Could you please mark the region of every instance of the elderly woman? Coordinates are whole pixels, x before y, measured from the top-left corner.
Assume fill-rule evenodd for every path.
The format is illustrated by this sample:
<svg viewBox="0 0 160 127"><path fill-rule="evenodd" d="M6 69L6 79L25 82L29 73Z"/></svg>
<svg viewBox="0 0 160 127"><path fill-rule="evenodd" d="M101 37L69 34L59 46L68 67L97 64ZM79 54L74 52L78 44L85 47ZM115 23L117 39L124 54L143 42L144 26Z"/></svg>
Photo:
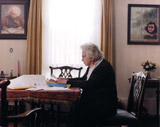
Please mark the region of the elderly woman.
<svg viewBox="0 0 160 127"><path fill-rule="evenodd" d="M86 72L83 77L79 78L67 79L60 78L56 81L59 83L67 83L71 84L71 87L78 87L82 88L83 91L80 99L78 102L72 115L72 119L74 122L74 127L93 127L97 125L98 123L102 122L107 118L112 116L116 114L117 106L117 94L115 82L115 76L114 71L112 67L109 62L102 58L102 53L95 44L91 43L87 43L81 46L82 52L82 60L87 67L88 65L88 68Z"/></svg>
<svg viewBox="0 0 160 127"><path fill-rule="evenodd" d="M12 6L9 8L8 15L3 18L2 21L2 30L7 30L9 28L14 28L19 30L24 28L24 19L21 15L20 17L21 12L20 8L16 6Z"/></svg>

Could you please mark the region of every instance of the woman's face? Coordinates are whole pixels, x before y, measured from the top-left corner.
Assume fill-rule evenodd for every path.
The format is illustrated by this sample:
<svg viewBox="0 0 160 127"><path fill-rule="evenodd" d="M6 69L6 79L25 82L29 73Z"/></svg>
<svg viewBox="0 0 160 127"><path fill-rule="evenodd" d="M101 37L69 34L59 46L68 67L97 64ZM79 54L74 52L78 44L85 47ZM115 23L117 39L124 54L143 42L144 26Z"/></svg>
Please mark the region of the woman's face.
<svg viewBox="0 0 160 127"><path fill-rule="evenodd" d="M155 28L153 27L155 27L154 24L150 24L149 23L148 28L149 33L153 33Z"/></svg>
<svg viewBox="0 0 160 127"><path fill-rule="evenodd" d="M87 58L86 53L86 51L82 51L82 60L85 65L89 67L93 66L92 65L92 61L93 62L91 58Z"/></svg>
<svg viewBox="0 0 160 127"><path fill-rule="evenodd" d="M15 11L11 11L10 14L10 16L14 19L18 16L16 12Z"/></svg>

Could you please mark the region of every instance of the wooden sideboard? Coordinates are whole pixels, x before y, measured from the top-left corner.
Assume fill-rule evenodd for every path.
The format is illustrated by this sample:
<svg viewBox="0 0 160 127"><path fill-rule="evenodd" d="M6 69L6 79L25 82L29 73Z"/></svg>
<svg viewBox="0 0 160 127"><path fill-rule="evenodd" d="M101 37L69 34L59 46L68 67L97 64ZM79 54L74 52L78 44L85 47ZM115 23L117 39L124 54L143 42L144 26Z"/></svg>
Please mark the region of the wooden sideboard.
<svg viewBox="0 0 160 127"><path fill-rule="evenodd" d="M159 98L160 94L159 96L160 92L160 79L150 78L152 79L148 79L147 82L147 83L145 87L146 89L149 88L154 90L155 88L156 100L156 115L158 119L159 117Z"/></svg>

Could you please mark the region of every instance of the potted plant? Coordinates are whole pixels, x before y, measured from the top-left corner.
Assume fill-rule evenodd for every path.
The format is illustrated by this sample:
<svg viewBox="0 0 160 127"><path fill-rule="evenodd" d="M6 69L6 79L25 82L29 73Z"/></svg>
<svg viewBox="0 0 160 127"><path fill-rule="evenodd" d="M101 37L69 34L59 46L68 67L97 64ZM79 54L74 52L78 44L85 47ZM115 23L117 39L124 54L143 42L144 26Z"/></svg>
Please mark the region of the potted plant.
<svg viewBox="0 0 160 127"><path fill-rule="evenodd" d="M141 63L141 65L145 71L148 75L148 78L152 78L150 76L150 72L155 70L156 68L156 64L151 61L147 60L147 61Z"/></svg>

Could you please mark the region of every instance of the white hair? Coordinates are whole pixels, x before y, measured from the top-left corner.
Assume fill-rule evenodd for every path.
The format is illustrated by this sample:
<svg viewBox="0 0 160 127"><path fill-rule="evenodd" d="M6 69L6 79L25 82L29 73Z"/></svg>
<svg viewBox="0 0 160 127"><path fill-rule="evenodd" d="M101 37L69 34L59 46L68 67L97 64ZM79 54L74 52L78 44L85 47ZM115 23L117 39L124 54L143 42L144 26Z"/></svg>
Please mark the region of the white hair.
<svg viewBox="0 0 160 127"><path fill-rule="evenodd" d="M102 51L99 50L98 46L93 43L89 42L90 43L86 43L81 46L81 49L86 52L86 56L87 58L91 58L93 61L97 61L101 59L102 59L103 55Z"/></svg>
<svg viewBox="0 0 160 127"><path fill-rule="evenodd" d="M21 13L21 11L19 7L15 6L11 6L8 11L8 14L10 14L10 12L14 12L19 16Z"/></svg>

